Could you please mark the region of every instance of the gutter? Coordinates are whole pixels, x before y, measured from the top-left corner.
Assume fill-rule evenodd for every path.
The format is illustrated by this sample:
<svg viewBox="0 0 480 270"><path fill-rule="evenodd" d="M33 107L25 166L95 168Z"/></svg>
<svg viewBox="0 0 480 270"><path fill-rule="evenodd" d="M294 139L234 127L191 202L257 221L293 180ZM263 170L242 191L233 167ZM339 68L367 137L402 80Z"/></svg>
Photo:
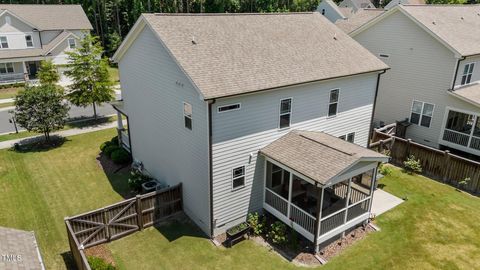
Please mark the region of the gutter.
<svg viewBox="0 0 480 270"><path fill-rule="evenodd" d="M208 104L208 137L209 143L208 141L209 163L209 182L210 216L210 237L213 238L215 221L213 215L213 168L212 141L213 128L212 121L212 106L216 101L215 99L207 100Z"/></svg>
<svg viewBox="0 0 480 270"><path fill-rule="evenodd" d="M380 78L382 74L386 73L387 69L384 69L382 72L378 73L377 78L376 88L375 93L374 101L371 118L369 132L367 144L367 148L371 147L370 146L370 141L372 137L373 129L373 122L376 109L377 100L379 88L379 84Z"/></svg>
<svg viewBox="0 0 480 270"><path fill-rule="evenodd" d="M463 56L457 60L456 68L455 71L453 80L452 85L450 91L453 91L455 86L458 73L459 65L460 67L460 62L466 59L467 57L465 56Z"/></svg>

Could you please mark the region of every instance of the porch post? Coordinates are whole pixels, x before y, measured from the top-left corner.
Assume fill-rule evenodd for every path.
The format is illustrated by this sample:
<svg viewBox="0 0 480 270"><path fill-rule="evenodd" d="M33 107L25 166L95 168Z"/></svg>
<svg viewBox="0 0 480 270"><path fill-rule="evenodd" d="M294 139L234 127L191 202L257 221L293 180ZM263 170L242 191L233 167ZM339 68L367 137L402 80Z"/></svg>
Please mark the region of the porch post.
<svg viewBox="0 0 480 270"><path fill-rule="evenodd" d="M117 129L122 130L124 129L123 125L122 114L121 115L120 111L117 110Z"/></svg>
<svg viewBox="0 0 480 270"><path fill-rule="evenodd" d="M473 135L475 131L475 126L473 126L472 125L471 131L469 135L469 139L468 141L467 148L471 148L470 145L471 145L471 141L473 137ZM475 124L477 120L478 116L474 114L473 116L474 116L473 122L474 124L475 125Z"/></svg>
<svg viewBox="0 0 480 270"><path fill-rule="evenodd" d="M373 177L371 183L369 198L370 197L369 203L368 212L371 213L372 204L373 200L373 196L374 188L376 184L377 179L377 175L378 165L374 170L372 177Z"/></svg>
<svg viewBox="0 0 480 270"><path fill-rule="evenodd" d="M343 224L346 224L347 220L348 214L349 201L351 193L351 186L352 178L349 178L348 183L347 193L345 207L345 213L344 220ZM346 236L345 235L345 232L342 232L342 237Z"/></svg>
<svg viewBox="0 0 480 270"><path fill-rule="evenodd" d="M267 160L264 156L264 183L263 196L262 207L265 202L266 192L266 188L267 172Z"/></svg>
<svg viewBox="0 0 480 270"><path fill-rule="evenodd" d="M315 230L314 237L315 253L318 253L319 251L319 246L318 239L320 235L321 221L323 204L324 192L325 186L322 186L319 199L317 202L317 209L319 209L316 219Z"/></svg>
<svg viewBox="0 0 480 270"><path fill-rule="evenodd" d="M24 76L24 80L27 81L29 80L29 76L25 61L22 61L23 70Z"/></svg>
<svg viewBox="0 0 480 270"><path fill-rule="evenodd" d="M289 172L289 183L288 200L288 205L287 214L287 218L290 219L291 200L292 198L292 187L293 177L293 173L291 172ZM283 175L283 170L282 173Z"/></svg>

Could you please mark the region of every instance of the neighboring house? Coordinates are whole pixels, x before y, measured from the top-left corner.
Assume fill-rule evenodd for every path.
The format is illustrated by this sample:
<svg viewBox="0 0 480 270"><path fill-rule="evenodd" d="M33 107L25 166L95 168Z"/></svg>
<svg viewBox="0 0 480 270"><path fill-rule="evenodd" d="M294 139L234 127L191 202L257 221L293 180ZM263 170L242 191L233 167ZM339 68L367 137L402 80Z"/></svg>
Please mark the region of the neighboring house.
<svg viewBox="0 0 480 270"><path fill-rule="evenodd" d="M335 25L348 34L366 23L371 20L385 12L383 9L361 9L355 13L351 16L345 19L336 21Z"/></svg>
<svg viewBox="0 0 480 270"><path fill-rule="evenodd" d="M392 68L381 81L375 114L375 120L386 124L403 120L402 126L407 126L405 136L425 145L443 149L448 148L480 156L480 5L399 5L367 23L351 33L351 36ZM403 134L405 130L398 129L397 134Z"/></svg>
<svg viewBox="0 0 480 270"><path fill-rule="evenodd" d="M377 164L387 158L363 147L367 146L377 85L380 76L388 67L318 13L254 14L143 14L137 22L113 57L119 65L123 102L113 106L128 119L128 134L119 121L119 129L124 146L129 146L133 156L149 174L170 186L182 181L184 212L211 238L246 220L247 213L266 210L293 228L316 245L368 219Z"/></svg>
<svg viewBox="0 0 480 270"><path fill-rule="evenodd" d="M341 8L352 8L354 11L355 12L361 9L370 8L376 8L373 4L373 3L368 0L342 0L344 1L340 2L338 6Z"/></svg>
<svg viewBox="0 0 480 270"><path fill-rule="evenodd" d="M423 0L392 0L383 8L387 10L388 10L393 8L398 5L425 5L427 1Z"/></svg>
<svg viewBox="0 0 480 270"><path fill-rule="evenodd" d="M65 52L74 49L79 43L79 39L83 37L87 31L91 31L92 27L89 21L80 5L20 5L0 4L0 84L20 82L36 79L36 74L38 70L40 61L48 59L58 66L61 74L61 80L64 84L69 80L62 74L65 69L64 65L67 64L67 57Z"/></svg>
<svg viewBox="0 0 480 270"><path fill-rule="evenodd" d="M345 7L339 7L334 1L330 0L323 0L317 8L318 13L319 12L332 22L335 23L346 21L350 22L350 18L353 18L354 24L358 24L358 21L366 22L364 17L369 17L379 12L384 11L382 9L368 8L355 8L351 6Z"/></svg>

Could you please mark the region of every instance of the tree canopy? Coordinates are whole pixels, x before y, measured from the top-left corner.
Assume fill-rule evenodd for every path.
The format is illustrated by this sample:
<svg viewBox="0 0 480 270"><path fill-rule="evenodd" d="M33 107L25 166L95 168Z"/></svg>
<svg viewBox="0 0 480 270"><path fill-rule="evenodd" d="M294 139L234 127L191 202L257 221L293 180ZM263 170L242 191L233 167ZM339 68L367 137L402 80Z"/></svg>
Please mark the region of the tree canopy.
<svg viewBox="0 0 480 270"><path fill-rule="evenodd" d="M55 84L59 81L60 77L56 67L51 60L43 60L45 61L41 61L40 67L37 74L40 82L42 84Z"/></svg>

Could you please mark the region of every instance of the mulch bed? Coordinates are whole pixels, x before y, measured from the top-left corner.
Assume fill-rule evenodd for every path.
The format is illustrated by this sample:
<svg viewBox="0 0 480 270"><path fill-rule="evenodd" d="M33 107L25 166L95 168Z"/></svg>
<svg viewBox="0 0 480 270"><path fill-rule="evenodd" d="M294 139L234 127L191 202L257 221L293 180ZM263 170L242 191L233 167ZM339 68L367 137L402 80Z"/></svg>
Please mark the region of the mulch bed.
<svg viewBox="0 0 480 270"><path fill-rule="evenodd" d="M352 245L356 242L366 237L370 233L376 230L369 224L364 227L362 226L358 227L347 233L346 233L344 238L335 241L331 243L325 247L320 250L319 255L327 261L333 257L337 255L347 248Z"/></svg>
<svg viewBox="0 0 480 270"><path fill-rule="evenodd" d="M112 254L105 244L101 244L87 249L85 251L86 256L90 256L97 257L102 259L107 263L111 264L114 266L115 266L115 262Z"/></svg>
<svg viewBox="0 0 480 270"><path fill-rule="evenodd" d="M130 165L120 164L116 164L108 157L102 153L100 153L97 157L97 162L100 167L104 170L104 172L111 174L120 173L126 173L130 171Z"/></svg>

